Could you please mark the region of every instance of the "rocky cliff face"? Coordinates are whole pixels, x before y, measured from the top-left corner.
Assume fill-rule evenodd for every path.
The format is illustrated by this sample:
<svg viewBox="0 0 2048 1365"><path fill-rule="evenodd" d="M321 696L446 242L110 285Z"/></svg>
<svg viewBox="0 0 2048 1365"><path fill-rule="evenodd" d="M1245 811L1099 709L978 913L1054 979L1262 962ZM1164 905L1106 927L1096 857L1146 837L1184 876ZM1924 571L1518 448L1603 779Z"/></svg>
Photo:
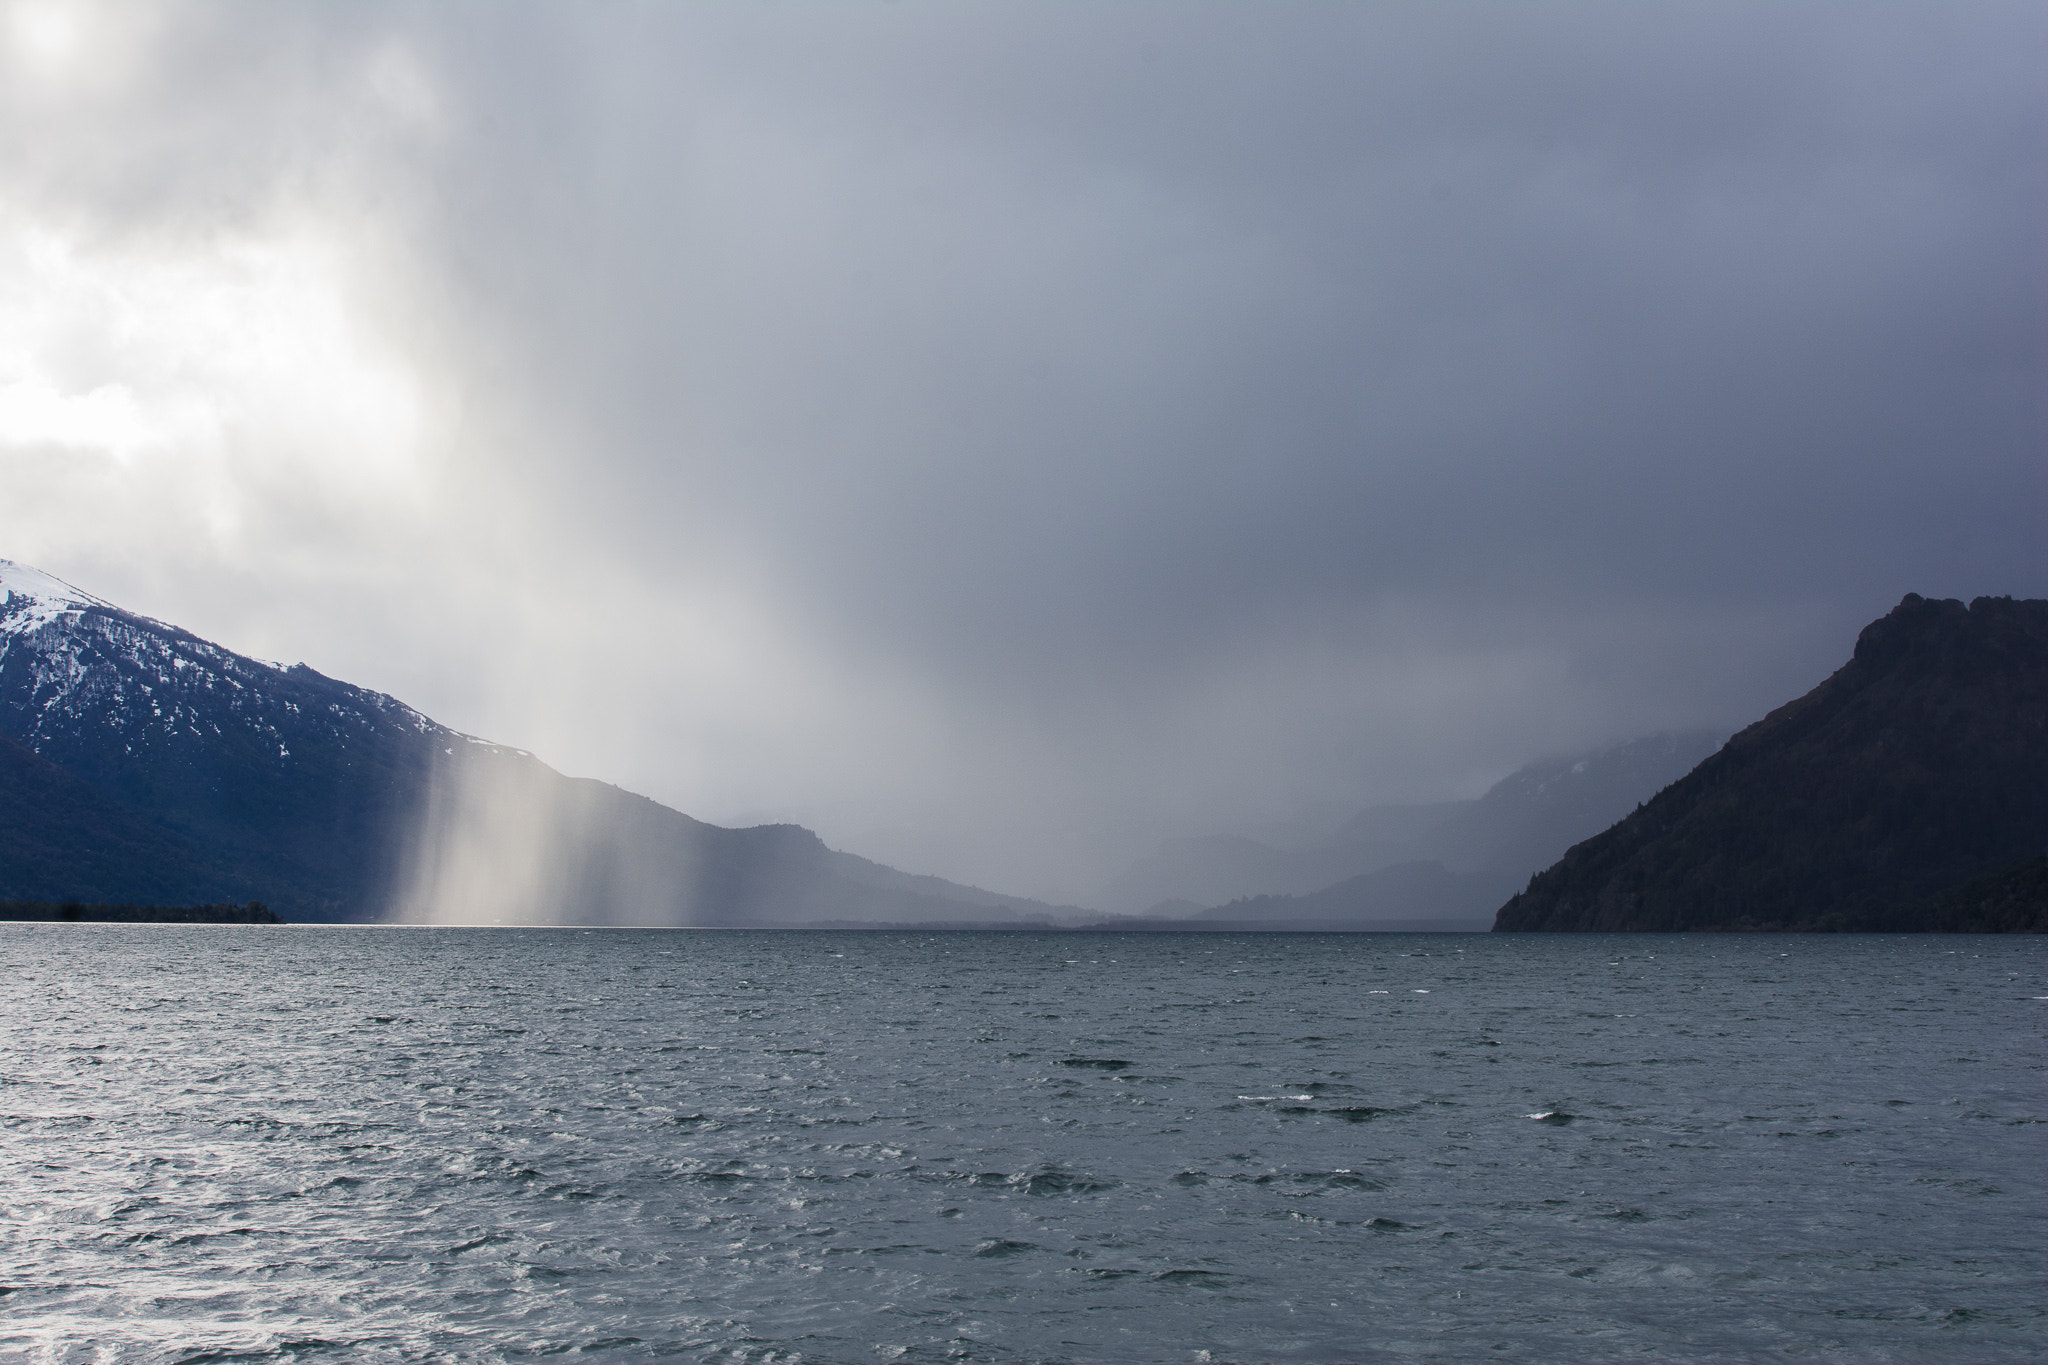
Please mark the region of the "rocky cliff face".
<svg viewBox="0 0 2048 1365"><path fill-rule="evenodd" d="M1603 833L1574 847L1498 911L1495 930L1857 930L1966 929L1952 894L1967 883L2015 868L2048 849L2048 601L1982 597L1968 604L1908 596L1890 614L1863 630L1851 661L1818 687L1747 728L1681 780Z"/></svg>

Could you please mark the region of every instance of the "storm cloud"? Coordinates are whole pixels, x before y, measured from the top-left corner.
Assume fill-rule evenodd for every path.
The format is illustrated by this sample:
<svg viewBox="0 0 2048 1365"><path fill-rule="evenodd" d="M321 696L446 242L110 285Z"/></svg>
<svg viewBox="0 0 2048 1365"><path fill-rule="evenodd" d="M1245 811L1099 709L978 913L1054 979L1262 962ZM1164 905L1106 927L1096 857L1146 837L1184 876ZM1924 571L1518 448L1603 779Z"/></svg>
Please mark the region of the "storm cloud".
<svg viewBox="0 0 2048 1365"><path fill-rule="evenodd" d="M1045 5L69 6L24 2L6 8L0 112L0 552L227 643L394 692L437 718L722 822L793 818L859 854L1020 893L1079 899L1160 836L1295 826L1380 800L1468 795L1530 758L1668 728L1739 725L1817 682L1899 595L2048 594L2048 252L2046 12L2037 5Z"/></svg>

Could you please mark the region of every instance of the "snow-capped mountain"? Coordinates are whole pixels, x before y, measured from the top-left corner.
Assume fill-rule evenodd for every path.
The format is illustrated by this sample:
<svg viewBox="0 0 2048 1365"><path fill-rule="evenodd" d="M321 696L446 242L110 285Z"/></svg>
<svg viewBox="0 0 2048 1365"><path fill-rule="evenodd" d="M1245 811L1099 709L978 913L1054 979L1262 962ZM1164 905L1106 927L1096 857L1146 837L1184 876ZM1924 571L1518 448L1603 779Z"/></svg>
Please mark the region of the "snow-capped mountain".
<svg viewBox="0 0 2048 1365"><path fill-rule="evenodd" d="M1012 920L1047 915L1049 907L882 867L830 849L795 825L733 830L706 824L604 783L563 777L528 753L461 735L391 697L329 678L302 664L284 667L250 658L107 602L35 569L0 559L0 736L31 752L9 750L0 772L20 802L27 784L98 804L31 848L19 829L0 829L0 899L64 896L50 884L74 874L82 894L118 900L262 899L289 918L665 924ZM116 824L133 856L109 853Z"/></svg>
<svg viewBox="0 0 2048 1365"><path fill-rule="evenodd" d="M471 742L388 696L330 680L302 664L286 667L239 655L175 627L128 612L33 568L0 559L0 731L68 768L138 797L150 789L150 771L166 767L224 779L229 766L240 782L254 778L247 765L281 778L335 749L368 755L383 741ZM176 773L158 773L156 781L172 780Z"/></svg>
<svg viewBox="0 0 2048 1365"><path fill-rule="evenodd" d="M434 754L472 743L392 698L327 678L304 665L284 668L234 653L175 627L131 613L33 568L0 560L0 733L197 847L217 854L291 914L358 918L380 910L395 890Z"/></svg>

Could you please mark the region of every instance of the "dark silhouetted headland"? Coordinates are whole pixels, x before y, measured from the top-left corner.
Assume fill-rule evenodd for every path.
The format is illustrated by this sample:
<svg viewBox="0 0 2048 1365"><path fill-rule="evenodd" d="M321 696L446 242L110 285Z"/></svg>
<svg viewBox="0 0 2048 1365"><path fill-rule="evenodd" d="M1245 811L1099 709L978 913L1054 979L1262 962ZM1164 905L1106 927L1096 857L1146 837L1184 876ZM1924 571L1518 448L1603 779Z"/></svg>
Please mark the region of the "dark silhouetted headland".
<svg viewBox="0 0 2048 1365"><path fill-rule="evenodd" d="M1911 596L1860 634L1852 660L1819 686L1733 737L1719 752L1607 831L1574 847L1498 911L1495 930L2039 931L2048 926L2042 855L2048 847L2048 601L1980 597L1969 604Z"/></svg>

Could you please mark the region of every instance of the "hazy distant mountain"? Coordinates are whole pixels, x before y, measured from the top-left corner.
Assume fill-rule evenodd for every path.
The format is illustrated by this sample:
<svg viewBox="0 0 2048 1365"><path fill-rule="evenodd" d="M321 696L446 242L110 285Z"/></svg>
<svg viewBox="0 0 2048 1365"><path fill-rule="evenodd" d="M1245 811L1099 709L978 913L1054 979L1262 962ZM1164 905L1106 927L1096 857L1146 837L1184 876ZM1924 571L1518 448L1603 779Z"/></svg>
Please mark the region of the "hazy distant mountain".
<svg viewBox="0 0 2048 1365"><path fill-rule="evenodd" d="M181 630L125 611L35 570L0 559L0 815L0 897L181 903L260 899L291 919L460 918L485 921L665 924L737 924L823 920L920 922L1046 919L1053 907L896 871L825 847L810 831L785 825L733 830L707 824L606 784L561 776L529 754L453 732L392 698L328 678L303 665L280 667L236 654Z"/></svg>
<svg viewBox="0 0 2048 1365"><path fill-rule="evenodd" d="M1473 909L1481 896L1472 877L1451 872L1439 861L1413 861L1382 868L1303 895L1249 897L1201 911L1190 918L1195 924L1260 929L1483 930L1490 926L1486 915Z"/></svg>
<svg viewBox="0 0 2048 1365"><path fill-rule="evenodd" d="M1169 842L1106 889L1099 899L1105 910L1183 916L1186 904L1230 908L1224 903L1256 900L1256 912L1319 918L1339 904L1352 904L1364 918L1489 917L1502 900L1579 840L1590 837L1681 776L1716 749L1718 733L1700 732L1656 736L1574 757L1533 762L1472 801L1371 807L1311 847L1287 850L1232 836ZM1404 864L1437 864L1453 881L1403 908L1391 884L1358 882L1349 893L1337 894L1337 885ZM1278 900L1323 892L1312 910Z"/></svg>
<svg viewBox="0 0 2048 1365"><path fill-rule="evenodd" d="M1598 837L1579 844L1500 909L1495 928L1506 930L1831 929L1844 930L2048 928L2039 858L2048 847L2048 601L1980 597L1969 604L1911 596L1861 633L1851 661L1815 689L1744 730L1698 769Z"/></svg>

